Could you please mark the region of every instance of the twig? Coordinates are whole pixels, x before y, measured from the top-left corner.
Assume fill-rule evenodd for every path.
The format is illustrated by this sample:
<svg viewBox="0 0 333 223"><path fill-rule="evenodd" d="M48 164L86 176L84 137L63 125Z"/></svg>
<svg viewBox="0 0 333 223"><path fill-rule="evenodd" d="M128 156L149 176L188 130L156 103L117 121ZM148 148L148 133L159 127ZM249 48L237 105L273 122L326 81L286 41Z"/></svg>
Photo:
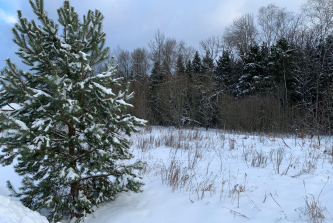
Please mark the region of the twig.
<svg viewBox="0 0 333 223"><path fill-rule="evenodd" d="M270 195L274 201L280 208L282 212L285 216L285 219L288 219L287 216L280 205L279 204L274 198L272 195L271 191L270 194Z"/></svg>
<svg viewBox="0 0 333 223"><path fill-rule="evenodd" d="M235 218L236 214L238 216L240 216L250 220L250 218L249 218L243 214L239 212L233 210L225 207L222 207L229 210L231 214L232 213L234 216Z"/></svg>
<svg viewBox="0 0 333 223"><path fill-rule="evenodd" d="M282 137L281 139L287 148L288 147L290 149L292 148L290 147L286 144L286 143Z"/></svg>
<svg viewBox="0 0 333 223"><path fill-rule="evenodd" d="M254 203L254 202L247 194L244 190L244 193L253 205L260 211L262 210ZM266 198L265 197L265 199L266 199Z"/></svg>

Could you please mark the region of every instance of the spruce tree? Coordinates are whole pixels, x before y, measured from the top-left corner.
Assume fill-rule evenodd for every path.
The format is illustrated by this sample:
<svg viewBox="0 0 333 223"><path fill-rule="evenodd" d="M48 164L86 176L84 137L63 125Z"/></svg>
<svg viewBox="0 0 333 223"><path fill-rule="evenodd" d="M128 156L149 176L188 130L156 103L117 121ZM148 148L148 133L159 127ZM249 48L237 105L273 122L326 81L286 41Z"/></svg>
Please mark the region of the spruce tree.
<svg viewBox="0 0 333 223"><path fill-rule="evenodd" d="M214 71L215 66L214 64L214 60L212 59L210 54L209 51L206 51L205 57L202 60L202 72L206 74L207 75L209 75L213 73Z"/></svg>
<svg viewBox="0 0 333 223"><path fill-rule="evenodd" d="M260 46L256 44L251 46L249 50L244 54L243 58L244 64L243 75L240 80L240 88L244 93L248 94L252 94L263 95L267 93L271 93L272 79L270 74L268 70L268 52L269 50L264 44Z"/></svg>
<svg viewBox="0 0 333 223"><path fill-rule="evenodd" d="M185 72L191 80L192 77L193 69L191 60L188 60L186 64L185 71Z"/></svg>
<svg viewBox="0 0 333 223"><path fill-rule="evenodd" d="M221 91L222 90L224 92L231 93L231 89L233 89L233 84L234 86L235 82L233 75L233 70L231 65L231 61L230 54L228 51L223 51L222 56L221 55L217 61L217 65L215 71L215 77Z"/></svg>
<svg viewBox="0 0 333 223"><path fill-rule="evenodd" d="M183 59L183 55L182 54L178 54L176 65L176 74L184 74L185 72L185 68Z"/></svg>
<svg viewBox="0 0 333 223"><path fill-rule="evenodd" d="M286 39L283 38L277 41L276 44L271 47L271 52L269 58L269 65L270 71L276 83L278 90L283 96L283 106L287 105L289 99L294 97L295 91L294 86L295 88L295 80L294 76L295 68L295 62L296 52Z"/></svg>
<svg viewBox="0 0 333 223"><path fill-rule="evenodd" d="M6 68L0 74L0 84L4 88L0 93L0 109L7 105L13 109L0 113L1 144L5 145L0 154L0 165L11 165L16 158L17 162L14 168L18 174L23 176L22 186L17 193L8 181L8 186L16 196L20 196L23 204L33 210L47 210L49 222L56 222L63 219L80 222L86 214L92 212L94 206L114 199L117 193L128 190L138 192L143 184L137 171L143 166L142 161L130 162L133 155L129 150L129 137L139 126L143 126L145 121L125 113L131 105L127 102L134 96L128 89L114 93L111 89L120 85L121 79L114 78L116 67L108 65L106 71L98 74L94 73L94 67L107 59L109 50L105 45L105 34L102 30L103 16L99 10L89 11L81 22L78 15L67 0L58 11L59 24L50 19L44 9L44 0L29 0L31 7L38 18L39 25L33 20L29 21L18 11L18 23L13 27L14 41L19 47L18 54L24 63L30 66L30 70L24 72L8 59ZM60 29L64 34L58 36Z"/></svg>
<svg viewBox="0 0 333 223"><path fill-rule="evenodd" d="M243 55L244 67L243 75L240 80L240 84L242 92L249 95L256 94L259 90L257 87L257 83L261 81L261 76L263 69L261 65L262 57L261 58L260 47L256 44L251 46L249 50Z"/></svg>
<svg viewBox="0 0 333 223"><path fill-rule="evenodd" d="M192 62L192 66L194 73L198 74L202 72L202 64L201 59L197 50L196 52Z"/></svg>
<svg viewBox="0 0 333 223"><path fill-rule="evenodd" d="M156 124L163 124L163 120L161 111L162 105L162 98L161 100L162 95L161 90L161 86L165 77L163 70L158 62L156 62L151 72L150 79L151 79L151 83L149 88L148 97L149 103L150 105L152 122Z"/></svg>

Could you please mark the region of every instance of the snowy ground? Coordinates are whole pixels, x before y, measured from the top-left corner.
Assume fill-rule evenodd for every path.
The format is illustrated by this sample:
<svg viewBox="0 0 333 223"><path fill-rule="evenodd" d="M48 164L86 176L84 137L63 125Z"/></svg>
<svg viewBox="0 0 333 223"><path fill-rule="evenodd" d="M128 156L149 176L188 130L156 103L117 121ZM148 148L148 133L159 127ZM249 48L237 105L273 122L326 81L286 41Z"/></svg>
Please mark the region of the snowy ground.
<svg viewBox="0 0 333 223"><path fill-rule="evenodd" d="M319 142L317 138L298 138L279 135L266 136L243 134L232 134L217 130L206 131L202 129L186 130L179 130L172 128L153 127L148 128L137 134L133 135L131 148L138 159L146 161L147 165L142 173L145 184L143 193L136 194L131 192L121 194L114 202L102 205L96 210L94 214L87 217L85 222L92 223L122 223L127 222L144 223L157 222L161 223L180 222L184 223L209 222L307 222L333 222L333 137L321 137ZM19 179L10 167L0 167L0 194L6 195L5 181L10 178L18 188ZM9 223L22 221L5 221L10 218L2 211L7 202L11 203L8 197L0 196L0 223ZM18 207L17 212L24 213ZM40 218L34 222L43 222Z"/></svg>
<svg viewBox="0 0 333 223"><path fill-rule="evenodd" d="M9 197L8 196L4 196L0 194L0 222L3 223L48 223L48 221L46 217L42 216L37 212L32 211L29 209L25 207L19 202L18 201L14 201Z"/></svg>

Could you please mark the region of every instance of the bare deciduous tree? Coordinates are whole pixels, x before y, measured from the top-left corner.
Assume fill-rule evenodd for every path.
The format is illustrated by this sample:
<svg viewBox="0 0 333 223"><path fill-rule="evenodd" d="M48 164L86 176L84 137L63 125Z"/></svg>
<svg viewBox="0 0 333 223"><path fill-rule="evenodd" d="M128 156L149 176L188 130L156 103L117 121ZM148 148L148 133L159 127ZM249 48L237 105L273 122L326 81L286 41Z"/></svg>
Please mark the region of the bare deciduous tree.
<svg viewBox="0 0 333 223"><path fill-rule="evenodd" d="M333 1L331 0L308 0L302 7L302 11L306 16L309 22L314 33L317 33L321 39L326 36L333 31Z"/></svg>
<svg viewBox="0 0 333 223"><path fill-rule="evenodd" d="M130 78L131 74L131 64L130 55L129 51L125 50L120 48L120 46L117 46L116 50L114 51L115 57L115 61L118 66L118 70L117 72L118 76L123 77L126 79Z"/></svg>
<svg viewBox="0 0 333 223"><path fill-rule="evenodd" d="M165 74L169 74L173 73L174 70L176 65L177 57L177 51L178 46L177 41L173 38L166 38L165 35L158 30L155 34L154 39L149 42L148 44L150 49L151 55L150 57L154 65L156 63L160 64L162 70L161 71Z"/></svg>
<svg viewBox="0 0 333 223"><path fill-rule="evenodd" d="M157 63L161 64L161 63L163 59L163 49L165 42L165 35L158 30L157 31L154 36L153 40L150 40L148 44L151 54L151 60L154 62L152 63Z"/></svg>
<svg viewBox="0 0 333 223"><path fill-rule="evenodd" d="M212 36L204 40L200 41L200 46L204 54L210 53L209 54L214 61L215 61L218 56L223 49L222 40L219 36Z"/></svg>
<svg viewBox="0 0 333 223"><path fill-rule="evenodd" d="M296 15L292 12L288 12L285 8L281 8L273 4L269 4L268 6L259 8L258 19L258 23L261 29L261 35L262 41L266 43L269 46L271 46L280 39L285 39L289 41L294 41L300 29L302 28L301 23L302 21L300 16Z"/></svg>
<svg viewBox="0 0 333 223"><path fill-rule="evenodd" d="M257 42L258 32L254 22L254 18L252 14L245 14L240 17L234 20L232 25L226 28L223 37L225 43L231 47L236 48L240 56L242 57L246 51L248 51L249 47Z"/></svg>
<svg viewBox="0 0 333 223"><path fill-rule="evenodd" d="M178 55L182 55L184 63L186 63L193 58L194 55L196 51L195 48L194 48L190 46L186 46L186 43L184 41L180 41L178 44Z"/></svg>
<svg viewBox="0 0 333 223"><path fill-rule="evenodd" d="M177 57L177 42L175 39L171 38L167 38L164 45L163 50L163 55L162 70L163 68L166 74L172 74L175 69Z"/></svg>
<svg viewBox="0 0 333 223"><path fill-rule="evenodd" d="M148 51L144 48L136 48L131 54L131 60L132 68L131 72L133 77L140 77L141 79L147 76L150 68L149 59L149 55Z"/></svg>

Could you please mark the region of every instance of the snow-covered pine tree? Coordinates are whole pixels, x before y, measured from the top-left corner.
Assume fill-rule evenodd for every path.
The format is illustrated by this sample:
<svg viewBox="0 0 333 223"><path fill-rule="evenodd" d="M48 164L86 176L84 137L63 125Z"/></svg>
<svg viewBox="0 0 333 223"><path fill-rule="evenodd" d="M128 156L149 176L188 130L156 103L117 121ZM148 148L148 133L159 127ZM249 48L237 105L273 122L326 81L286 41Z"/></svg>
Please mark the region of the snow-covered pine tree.
<svg viewBox="0 0 333 223"><path fill-rule="evenodd" d="M139 193L143 184L137 170L143 167L142 161L130 162L133 155L129 150L129 137L131 133L137 131L137 127L144 125L145 121L125 113L131 105L126 102L134 96L127 90L116 94L110 89L120 84L121 79L114 78L116 68L108 65L106 73L94 74L93 66L107 60L108 49L105 45L105 34L102 30L103 15L97 10L88 12L81 23L78 15L66 0L58 12L60 26L49 18L43 7L43 0L29 0L33 10L41 24L23 18L21 11L18 11L18 22L13 29L14 41L19 47L18 54L24 63L31 67L30 71L24 72L8 59L6 68L1 72L0 83L3 89L0 93L0 109L6 105L12 108L11 111L1 112L0 117L1 144L5 146L0 154L0 164L9 165L16 159L15 171L24 177L20 191L16 192L8 182L14 194L20 196L24 205L34 210L48 210L48 218L52 223L64 219L80 222L86 214L93 212L93 207L103 202L113 200L118 192L131 190ZM58 36L59 30L63 32L62 36Z"/></svg>

